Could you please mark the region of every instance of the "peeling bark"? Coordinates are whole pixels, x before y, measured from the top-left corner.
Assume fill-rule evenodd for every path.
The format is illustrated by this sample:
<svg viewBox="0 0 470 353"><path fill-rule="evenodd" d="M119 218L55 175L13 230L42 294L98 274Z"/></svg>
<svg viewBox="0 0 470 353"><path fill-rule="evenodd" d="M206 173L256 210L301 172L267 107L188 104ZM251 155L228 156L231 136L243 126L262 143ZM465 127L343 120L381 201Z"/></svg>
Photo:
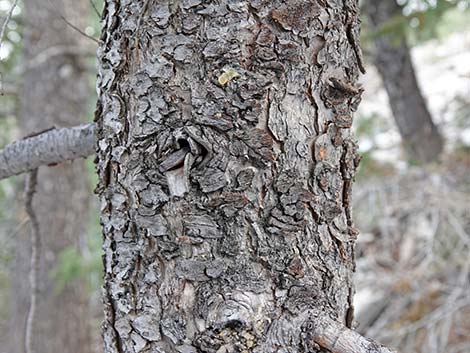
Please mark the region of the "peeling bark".
<svg viewBox="0 0 470 353"><path fill-rule="evenodd" d="M355 230L351 216L351 191L355 170L359 160L351 131L352 115L360 100L361 91L356 85L359 69L357 1L270 0L234 1L126 1L106 0L99 56L99 99L96 117L98 139L97 164L104 243L105 284L104 289L105 318L103 329L106 352L321 352L306 334L311 318L308 310L316 310L351 328L353 315L352 311Z"/></svg>
<svg viewBox="0 0 470 353"><path fill-rule="evenodd" d="M374 38L374 49L372 54L374 63L381 77L389 98L390 106L404 145L405 150L410 160L420 163L426 163L437 160L443 149L443 139L432 119L418 84L405 34L403 31L398 30L391 33L385 33ZM374 30L378 30L389 22L402 15L402 10L395 0L367 0L364 5L365 14L367 15Z"/></svg>

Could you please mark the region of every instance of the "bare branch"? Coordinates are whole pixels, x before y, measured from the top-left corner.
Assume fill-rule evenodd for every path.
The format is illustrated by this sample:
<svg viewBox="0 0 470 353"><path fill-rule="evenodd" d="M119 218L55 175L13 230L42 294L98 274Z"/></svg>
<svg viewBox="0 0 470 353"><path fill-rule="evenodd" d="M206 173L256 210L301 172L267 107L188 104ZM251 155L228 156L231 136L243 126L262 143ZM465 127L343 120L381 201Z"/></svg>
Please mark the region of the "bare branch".
<svg viewBox="0 0 470 353"><path fill-rule="evenodd" d="M94 9L94 11L98 17L99 19L101 16L100 11L98 9L94 1L93 0L89 0L91 4L93 9Z"/></svg>
<svg viewBox="0 0 470 353"><path fill-rule="evenodd" d="M60 14L61 19L68 25L73 29L85 37L99 44L100 43L98 39L85 33L85 32L73 24L62 15Z"/></svg>
<svg viewBox="0 0 470 353"><path fill-rule="evenodd" d="M37 289L37 276L39 269L39 258L40 236L39 223L32 204L34 194L36 191L38 169L34 169L29 173L25 189L25 207L31 223L31 249L30 272L30 303L25 330L25 353L33 353L32 338L34 319L36 309Z"/></svg>
<svg viewBox="0 0 470 353"><path fill-rule="evenodd" d="M1 28L0 35L0 50L3 43L3 41L7 26L13 14L13 12L16 7L18 3L18 0L15 0L14 4L11 7Z"/></svg>
<svg viewBox="0 0 470 353"><path fill-rule="evenodd" d="M331 319L324 315L320 315L315 321L312 333L312 338L315 343L322 347L327 349L333 353L394 353L396 352L381 345L376 342L361 335L338 322Z"/></svg>
<svg viewBox="0 0 470 353"><path fill-rule="evenodd" d="M8 145L2 150L0 150L0 180L8 177L26 172L37 168L42 165L54 165L65 161L88 156L94 153L95 139L95 124L89 124L71 128L53 129L43 133L14 142Z"/></svg>

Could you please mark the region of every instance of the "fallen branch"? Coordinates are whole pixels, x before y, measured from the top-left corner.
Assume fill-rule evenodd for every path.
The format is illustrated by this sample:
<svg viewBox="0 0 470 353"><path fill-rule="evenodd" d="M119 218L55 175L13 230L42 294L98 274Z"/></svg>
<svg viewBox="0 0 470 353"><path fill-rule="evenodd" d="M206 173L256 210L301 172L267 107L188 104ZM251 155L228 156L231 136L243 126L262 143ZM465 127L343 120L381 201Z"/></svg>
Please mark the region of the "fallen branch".
<svg viewBox="0 0 470 353"><path fill-rule="evenodd" d="M374 341L365 337L341 324L325 316L321 316L316 319L312 332L311 332L313 341L317 344L333 353L395 353L395 351L385 347Z"/></svg>
<svg viewBox="0 0 470 353"><path fill-rule="evenodd" d="M53 165L74 159L87 157L95 152L95 124L89 124L76 127L55 129L8 144L3 150L0 150L0 180L11 176L16 175L33 170L43 165Z"/></svg>

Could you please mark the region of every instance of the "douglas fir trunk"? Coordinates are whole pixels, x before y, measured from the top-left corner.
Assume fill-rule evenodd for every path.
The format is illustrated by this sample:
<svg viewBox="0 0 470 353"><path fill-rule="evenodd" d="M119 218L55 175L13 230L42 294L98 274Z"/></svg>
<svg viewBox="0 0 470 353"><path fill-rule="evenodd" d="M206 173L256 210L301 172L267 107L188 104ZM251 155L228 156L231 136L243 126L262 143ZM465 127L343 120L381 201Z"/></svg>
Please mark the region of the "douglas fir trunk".
<svg viewBox="0 0 470 353"><path fill-rule="evenodd" d="M328 316L350 328L352 312L355 229L351 217L351 187L358 158L351 130L352 115L363 91L355 86L361 61L359 49L357 1L289 0L214 1L192 0L170 1L106 0L99 56L99 102L96 116L98 133L97 161L104 241L105 284L104 289L105 313L104 332L105 352L320 352L310 338L311 324Z"/></svg>
<svg viewBox="0 0 470 353"><path fill-rule="evenodd" d="M76 280L60 289L53 276L58 264L58 257L62 251L73 246L77 247L82 240L86 229L89 194L86 169L82 159L72 163L62 164L52 168L42 167L39 171L37 192L33 203L39 222L41 236L37 280L36 309L31 311L31 290L29 284L31 249L31 231L29 226L23 227L17 236L16 255L12 273L13 290L12 316L9 353L23 353L28 345L26 336L31 336L31 347L35 353L90 353L90 317L88 309L88 295L82 282ZM86 17L87 0L29 0L24 2L25 12L25 43L24 78L21 100L20 128L24 136L52 127L73 126L84 120L89 96L84 53L86 54L85 39L64 21L61 16L71 19L78 26L83 28ZM32 324L26 324L29 316Z"/></svg>

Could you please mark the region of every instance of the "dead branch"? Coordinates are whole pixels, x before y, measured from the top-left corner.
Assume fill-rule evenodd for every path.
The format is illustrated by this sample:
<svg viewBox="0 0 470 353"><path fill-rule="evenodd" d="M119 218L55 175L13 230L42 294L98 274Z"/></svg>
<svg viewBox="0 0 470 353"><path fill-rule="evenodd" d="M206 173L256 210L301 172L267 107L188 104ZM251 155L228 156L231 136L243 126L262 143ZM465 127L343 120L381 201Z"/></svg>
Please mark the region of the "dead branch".
<svg viewBox="0 0 470 353"><path fill-rule="evenodd" d="M32 338L34 322L34 318L36 310L37 292L37 276L39 269L39 258L40 236L39 223L32 204L33 198L36 191L37 179L37 174L38 170L34 169L29 173L26 184L25 191L25 206L31 225L31 250L30 273L29 279L30 285L30 301L25 330L25 353L33 353L32 342Z"/></svg>
<svg viewBox="0 0 470 353"><path fill-rule="evenodd" d="M94 37L87 34L82 30L76 26L68 20L62 15L60 15L61 18L66 24L79 33L83 36L99 44L99 40Z"/></svg>
<svg viewBox="0 0 470 353"><path fill-rule="evenodd" d="M324 315L317 318L313 326L312 338L315 343L333 353L395 353L395 351L385 347L374 341L365 337L334 320Z"/></svg>
<svg viewBox="0 0 470 353"><path fill-rule="evenodd" d="M89 0L93 9L95 13L98 17L99 19L101 16L100 12L97 7L97 6L93 0Z"/></svg>
<svg viewBox="0 0 470 353"><path fill-rule="evenodd" d="M9 22L10 21L13 14L13 12L16 7L18 3L18 0L15 0L15 1L11 7L1 28L0 33L0 49L3 43L3 39L6 32L6 29Z"/></svg>
<svg viewBox="0 0 470 353"><path fill-rule="evenodd" d="M14 142L8 145L2 150L0 150L0 180L11 176L20 174L37 168L43 165L53 165L78 158L84 158L94 153L95 141L95 124L89 124L71 128L53 129L25 139Z"/></svg>

